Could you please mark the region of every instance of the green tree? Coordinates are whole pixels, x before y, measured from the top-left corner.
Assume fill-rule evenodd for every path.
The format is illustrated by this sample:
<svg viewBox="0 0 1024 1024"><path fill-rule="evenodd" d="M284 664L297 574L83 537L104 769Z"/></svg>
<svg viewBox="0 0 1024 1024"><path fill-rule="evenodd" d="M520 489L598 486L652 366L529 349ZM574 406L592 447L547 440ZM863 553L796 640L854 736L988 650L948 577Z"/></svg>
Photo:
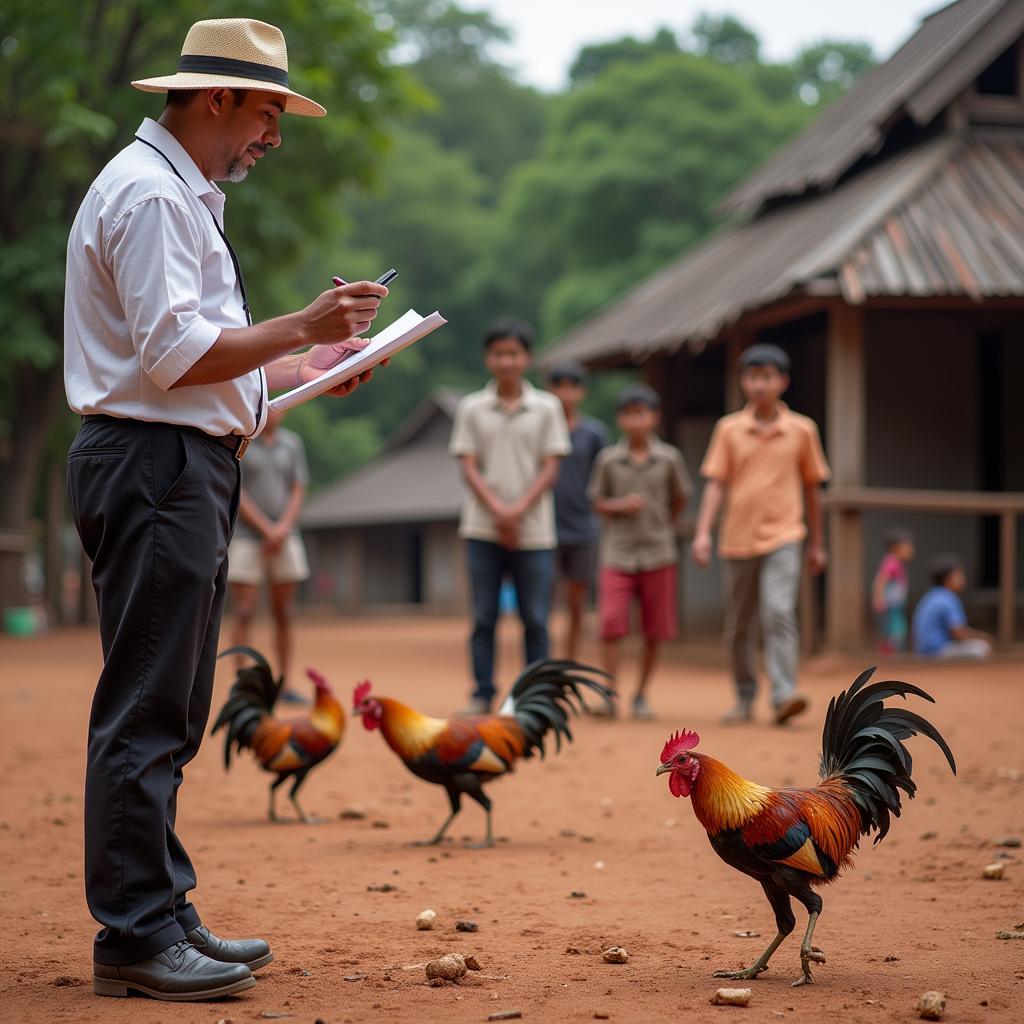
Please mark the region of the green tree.
<svg viewBox="0 0 1024 1024"><path fill-rule="evenodd" d="M731 15L717 16L702 14L696 20L691 30L695 45L695 53L729 65L753 65L759 61L760 41L756 34Z"/></svg>
<svg viewBox="0 0 1024 1024"><path fill-rule="evenodd" d="M876 63L870 43L823 40L800 50L792 64L796 88L803 101L810 103L827 103L846 90L856 78Z"/></svg>
<svg viewBox="0 0 1024 1024"><path fill-rule="evenodd" d="M661 27L650 40L640 40L629 36L603 43L591 44L582 48L569 69L569 81L576 86L592 81L612 65L619 62L640 63L660 54L680 52L680 47L677 38L671 30Z"/></svg>
<svg viewBox="0 0 1024 1024"><path fill-rule="evenodd" d="M65 417L61 369L63 276L67 235L82 195L102 166L129 140L144 115L159 116L161 99L131 89L130 80L174 68L187 27L198 19L238 14L237 5L223 0L181 0L171 7L156 0L93 1L71 6L63 0L6 0L0 9L0 88L4 142L0 154L0 316L5 331L0 346L0 469L6 484L0 492L0 529L21 530L27 521L48 436ZM336 195L344 183L368 180L384 141L383 118L417 99L407 74L380 59L393 42L355 0L248 0L245 15L281 24L289 40L293 87L323 101L333 115L320 122L285 119L285 149L267 161L243 188L231 191L227 225L244 262L257 319L265 319L283 311L300 297L284 270L317 249L339 223ZM303 302L312 298L327 282L318 279L301 289ZM8 566L7 586L11 587L18 566Z"/></svg>
<svg viewBox="0 0 1024 1024"><path fill-rule="evenodd" d="M509 41L509 33L486 12L466 10L447 0L379 0L378 6L387 26L393 26L399 42L394 54L433 98L408 125L432 136L443 149L464 154L482 178L485 188L480 198L493 205L510 170L535 154L544 129L546 97L535 89L517 81L512 71L497 58L497 48Z"/></svg>
<svg viewBox="0 0 1024 1024"><path fill-rule="evenodd" d="M714 205L721 195L770 151L806 121L808 110L793 97L779 104L766 101L744 70L689 53L656 56L642 63L615 63L590 83L557 100L541 155L514 173L503 201L500 240L479 272L479 282L496 309L540 318L546 338L556 335L680 253L709 231L715 222Z"/></svg>

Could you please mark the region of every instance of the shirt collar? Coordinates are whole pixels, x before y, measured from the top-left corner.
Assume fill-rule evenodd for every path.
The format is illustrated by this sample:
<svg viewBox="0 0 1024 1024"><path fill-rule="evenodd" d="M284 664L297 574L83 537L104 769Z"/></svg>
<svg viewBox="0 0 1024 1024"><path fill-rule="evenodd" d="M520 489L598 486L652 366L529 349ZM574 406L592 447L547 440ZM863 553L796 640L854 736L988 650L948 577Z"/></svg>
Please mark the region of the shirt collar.
<svg viewBox="0 0 1024 1024"><path fill-rule="evenodd" d="M659 437L652 434L648 439L648 463L653 461L660 457L665 446ZM628 441L623 437L618 440L613 446L614 456L616 459L633 462L630 456Z"/></svg>
<svg viewBox="0 0 1024 1024"><path fill-rule="evenodd" d="M786 403L778 401L778 416L770 424L763 424L756 418L752 404L746 404L740 414L744 417L745 429L751 432L761 433L766 436L772 436L783 433L787 430L790 420L790 410Z"/></svg>
<svg viewBox="0 0 1024 1024"><path fill-rule="evenodd" d="M145 118L136 133L141 139L160 150L179 173L193 193L198 197L210 196L206 201L222 204L226 196L214 183L206 179L194 161L171 132L151 118Z"/></svg>
<svg viewBox="0 0 1024 1024"><path fill-rule="evenodd" d="M528 380L524 379L521 382L521 393L519 402L515 409L526 409L536 402L537 394L536 388ZM484 390L489 396L495 408L505 408L498 394L496 382L490 379L485 386Z"/></svg>

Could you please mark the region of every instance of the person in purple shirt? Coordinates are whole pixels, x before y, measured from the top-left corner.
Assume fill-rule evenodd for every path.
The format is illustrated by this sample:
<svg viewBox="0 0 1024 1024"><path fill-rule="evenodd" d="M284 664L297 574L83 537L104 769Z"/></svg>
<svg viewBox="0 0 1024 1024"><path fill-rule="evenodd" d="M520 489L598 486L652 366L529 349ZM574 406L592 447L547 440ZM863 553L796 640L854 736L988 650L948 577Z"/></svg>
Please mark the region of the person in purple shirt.
<svg viewBox="0 0 1024 1024"><path fill-rule="evenodd" d="M568 623L564 651L567 658L575 660L578 650L585 607L595 583L599 524L586 488L598 453L611 442L608 431L603 422L581 414L579 410L585 396L586 373L580 364L572 362L555 366L548 375L548 389L560 400L569 428L572 452L562 460L554 492L557 536L556 571L565 584Z"/></svg>
<svg viewBox="0 0 1024 1024"><path fill-rule="evenodd" d="M955 659L984 660L992 654L992 639L990 634L969 627L960 594L966 589L966 577L962 562L957 556L947 554L936 557L931 563L930 574L934 585L923 596L915 609L912 626L914 652L921 656L945 660Z"/></svg>

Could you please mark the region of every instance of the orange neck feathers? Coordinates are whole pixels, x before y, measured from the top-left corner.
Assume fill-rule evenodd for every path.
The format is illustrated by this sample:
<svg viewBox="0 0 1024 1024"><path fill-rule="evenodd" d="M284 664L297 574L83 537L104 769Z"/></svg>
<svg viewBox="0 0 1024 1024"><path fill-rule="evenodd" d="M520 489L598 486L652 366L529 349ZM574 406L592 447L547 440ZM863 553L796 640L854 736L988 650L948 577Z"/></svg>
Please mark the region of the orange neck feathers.
<svg viewBox="0 0 1024 1024"><path fill-rule="evenodd" d="M383 710L380 725L385 740L394 752L404 759L411 760L420 756L428 750L439 733L448 726L445 720L429 717L391 698L382 697L377 699Z"/></svg>
<svg viewBox="0 0 1024 1024"><path fill-rule="evenodd" d="M318 690L313 709L310 715L310 720L317 730L336 744L340 741L345 729L346 721L346 715L343 707L329 691Z"/></svg>
<svg viewBox="0 0 1024 1024"><path fill-rule="evenodd" d="M741 827L764 808L773 790L745 779L721 762L707 755L691 752L691 756L699 761L700 771L691 791L690 797L696 817L708 832L713 835L723 830Z"/></svg>

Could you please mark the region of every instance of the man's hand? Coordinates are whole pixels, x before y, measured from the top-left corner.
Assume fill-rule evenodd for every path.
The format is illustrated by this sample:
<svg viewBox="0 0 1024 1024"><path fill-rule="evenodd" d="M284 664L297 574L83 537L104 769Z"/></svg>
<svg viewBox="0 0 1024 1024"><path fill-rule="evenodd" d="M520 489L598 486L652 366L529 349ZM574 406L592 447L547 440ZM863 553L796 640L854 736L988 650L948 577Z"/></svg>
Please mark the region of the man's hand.
<svg viewBox="0 0 1024 1024"><path fill-rule="evenodd" d="M621 513L628 515L637 515L646 508L646 500L642 495L635 493L630 493L621 499L620 509Z"/></svg>
<svg viewBox="0 0 1024 1024"><path fill-rule="evenodd" d="M811 544L808 549L808 565L812 575L819 575L824 571L828 564L828 557L826 549L821 544Z"/></svg>
<svg viewBox="0 0 1024 1024"><path fill-rule="evenodd" d="M290 530L280 522L275 522L264 532L262 549L265 556L272 557L277 555L290 532Z"/></svg>
<svg viewBox="0 0 1024 1024"><path fill-rule="evenodd" d="M338 286L322 293L299 314L305 340L314 346L325 345L336 348L338 343L348 344L349 350L364 347L366 342L356 337L367 331L376 315L382 298L387 296L388 290L384 285L364 281ZM321 371L337 363L335 358L319 367ZM351 338L362 343L355 345L349 344Z"/></svg>
<svg viewBox="0 0 1024 1024"><path fill-rule="evenodd" d="M710 564L712 549L712 543L710 534L705 532L696 534L692 542L691 549L692 558L698 566L705 568Z"/></svg>

